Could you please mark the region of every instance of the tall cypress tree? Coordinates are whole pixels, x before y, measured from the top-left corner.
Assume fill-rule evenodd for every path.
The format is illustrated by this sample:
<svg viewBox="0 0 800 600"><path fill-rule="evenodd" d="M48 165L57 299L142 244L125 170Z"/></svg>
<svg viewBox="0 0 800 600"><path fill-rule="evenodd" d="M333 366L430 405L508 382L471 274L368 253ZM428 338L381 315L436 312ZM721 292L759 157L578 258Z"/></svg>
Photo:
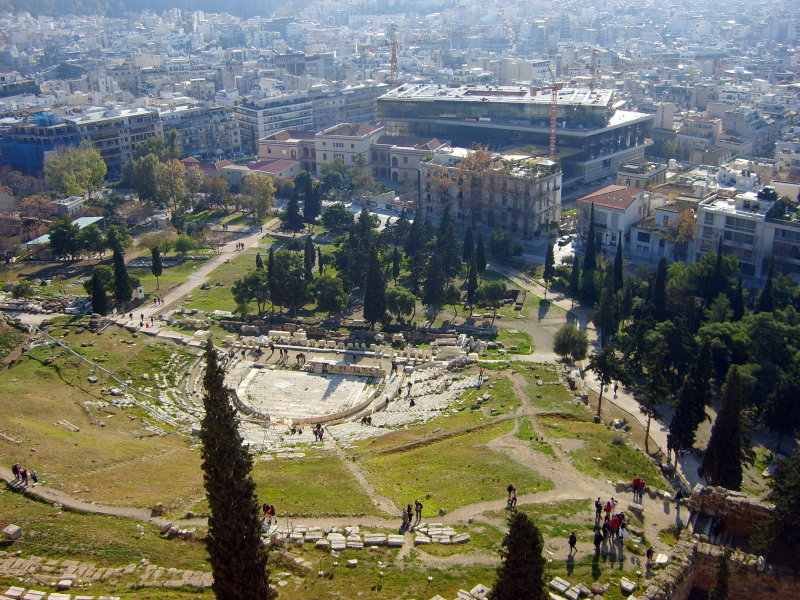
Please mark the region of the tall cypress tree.
<svg viewBox="0 0 800 600"><path fill-rule="evenodd" d="M378 259L377 250L373 248L370 252L365 281L364 286L364 304L363 315L365 320L374 328L375 323L383 320L386 312L386 286Z"/></svg>
<svg viewBox="0 0 800 600"><path fill-rule="evenodd" d="M545 289L547 294L549 283L555 274L555 264L554 247L552 243L549 243L547 248L543 272L543 279L545 283Z"/></svg>
<svg viewBox="0 0 800 600"><path fill-rule="evenodd" d="M316 256L315 247L310 235L305 239L304 250L304 274L306 281L310 283L313 279L313 269Z"/></svg>
<svg viewBox="0 0 800 600"><path fill-rule="evenodd" d="M474 248L473 234L472 227L468 225L464 236L462 252L462 259L465 264L469 264Z"/></svg>
<svg viewBox="0 0 800 600"><path fill-rule="evenodd" d="M667 268L667 261L665 257L661 257L659 261L653 285L653 292L652 297L653 301L654 315L656 321L662 321L667 318L666 311L666 290Z"/></svg>
<svg viewBox="0 0 800 600"><path fill-rule="evenodd" d="M477 270L480 277L486 270L487 265L485 249L482 234L479 234L476 248L476 252Z"/></svg>
<svg viewBox="0 0 800 600"><path fill-rule="evenodd" d="M470 307L470 317L474 307L477 302L477 291L478 285L476 252L475 253L474 247L470 258L467 281L466 298L467 302Z"/></svg>
<svg viewBox="0 0 800 600"><path fill-rule="evenodd" d="M741 384L737 366L733 365L728 371L723 396L722 406L713 425L710 439L701 465L700 474L712 485L718 485L733 490L740 490L743 474L743 463L752 461L752 452L743 426L741 414Z"/></svg>
<svg viewBox="0 0 800 600"><path fill-rule="evenodd" d="M400 249L396 246L394 246L392 254L392 277L396 286L397 280L400 274L401 270L401 256Z"/></svg>
<svg viewBox="0 0 800 600"><path fill-rule="evenodd" d="M317 247L317 258L318 272L321 276L324 272L324 265L322 253L320 247Z"/></svg>
<svg viewBox="0 0 800 600"><path fill-rule="evenodd" d="M622 239L620 238L616 251L613 267L613 286L614 292L616 292L623 288L624 280L623 244Z"/></svg>
<svg viewBox="0 0 800 600"><path fill-rule="evenodd" d="M514 510L508 518L509 529L500 546L501 564L497 569L497 579L493 587L492 600L545 600L548 596L545 585L545 570L546 562L543 556L544 544L541 534L533 521L525 513Z"/></svg>
<svg viewBox="0 0 800 600"><path fill-rule="evenodd" d="M204 485L209 506L208 530L206 542L213 578L212 589L216 597L234 600L272 600L277 596L270 586L267 565L268 552L261 539L261 527L258 502L252 477L252 459L243 443L235 418L235 412L230 402L231 391L224 385L224 370L218 363L216 351L209 339L205 350L206 370L203 381L205 392L203 400L205 412L201 424L200 438L202 443L201 455Z"/></svg>
<svg viewBox="0 0 800 600"><path fill-rule="evenodd" d="M724 290L725 286L722 280L723 266L723 240L721 236L718 241L715 264L710 280L705 283L703 297L706 305L710 303L720 292Z"/></svg>
<svg viewBox="0 0 800 600"><path fill-rule="evenodd" d="M255 260L257 269L263 269L264 266L262 256L261 258L260 252L258 252Z"/></svg>
<svg viewBox="0 0 800 600"><path fill-rule="evenodd" d="M151 250L151 271L157 281L157 289L160 289L159 278L163 272L163 268L160 249L157 247L153 247Z"/></svg>
<svg viewBox="0 0 800 600"><path fill-rule="evenodd" d="M569 289L573 304L580 291L580 262L579 257L575 254L573 261L569 284Z"/></svg>
<svg viewBox="0 0 800 600"><path fill-rule="evenodd" d="M130 302L133 290L124 259L124 251L120 245L116 244L112 247L113 253L113 259L112 266L114 273L114 298L124 305Z"/></svg>
<svg viewBox="0 0 800 600"><path fill-rule="evenodd" d="M92 275L90 283L91 291L92 311L97 314L104 315L108 313L109 309L109 301L106 292L105 283L99 273L100 272L94 271Z"/></svg>
<svg viewBox="0 0 800 600"><path fill-rule="evenodd" d="M436 242L436 251L440 256L443 272L448 279L452 279L459 271L461 264L461 254L451 213L450 204L447 204L440 222Z"/></svg>
<svg viewBox="0 0 800 600"><path fill-rule="evenodd" d="M586 250L583 263L584 276L590 271L594 271L597 267L596 248L596 237L594 215L594 202L591 205L589 231L588 229Z"/></svg>
<svg viewBox="0 0 800 600"><path fill-rule="evenodd" d="M300 213L299 207L299 203L297 198L297 194L293 194L287 204L286 209L281 217L282 225L285 229L294 232L299 231L303 229L303 219Z"/></svg>
<svg viewBox="0 0 800 600"><path fill-rule="evenodd" d="M278 289L278 283L275 270L274 247L270 247L268 253L267 271L268 285L271 300L272 299L277 297ZM272 309L274 312L274 302L272 302Z"/></svg>
<svg viewBox="0 0 800 600"><path fill-rule="evenodd" d="M740 321L744 315L745 310L744 303L743 281L740 275L731 303L732 315L732 321Z"/></svg>

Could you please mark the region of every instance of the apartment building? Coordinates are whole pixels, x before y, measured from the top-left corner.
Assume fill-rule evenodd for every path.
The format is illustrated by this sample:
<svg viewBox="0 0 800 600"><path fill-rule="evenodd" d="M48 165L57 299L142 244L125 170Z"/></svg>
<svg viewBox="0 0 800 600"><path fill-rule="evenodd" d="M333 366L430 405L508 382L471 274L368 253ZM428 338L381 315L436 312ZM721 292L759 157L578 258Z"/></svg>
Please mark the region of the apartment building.
<svg viewBox="0 0 800 600"><path fill-rule="evenodd" d="M617 172L616 176L618 185L629 187L644 189L650 189L655 186L660 185L666 182L667 166L663 164L648 161L644 159L639 159L623 164Z"/></svg>
<svg viewBox="0 0 800 600"><path fill-rule="evenodd" d="M192 156L213 157L230 156L241 151L241 141L239 125L234 118L232 109L225 107L214 107L202 105L182 105L160 112L164 131L168 132L175 128L178 134L178 142L184 156Z"/></svg>
<svg viewBox="0 0 800 600"><path fill-rule="evenodd" d="M369 160L371 147L384 134L384 128L380 126L350 123L342 123L315 134L315 145L317 169L315 174L321 175L321 168L324 164L339 160L349 167L355 164L357 155L362 154Z"/></svg>
<svg viewBox="0 0 800 600"><path fill-rule="evenodd" d="M466 181L459 166L474 151L461 148L441 147L428 158L421 161L420 170L421 188L420 192L419 215L437 222L448 204L457 227L463 229L469 226L488 237L491 231L502 230L521 240L529 240L558 228L561 214L561 191L562 175L548 162L538 162L530 156L505 157L497 154L493 155L487 168Z"/></svg>
<svg viewBox="0 0 800 600"><path fill-rule="evenodd" d="M594 207L594 220L597 248L601 252L611 253L616 251L616 246L622 241L625 247L631 244L631 229L651 214L651 195L649 191L639 188L633 188L620 185L610 185L577 199L579 230L579 246L585 248L591 221L592 207Z"/></svg>

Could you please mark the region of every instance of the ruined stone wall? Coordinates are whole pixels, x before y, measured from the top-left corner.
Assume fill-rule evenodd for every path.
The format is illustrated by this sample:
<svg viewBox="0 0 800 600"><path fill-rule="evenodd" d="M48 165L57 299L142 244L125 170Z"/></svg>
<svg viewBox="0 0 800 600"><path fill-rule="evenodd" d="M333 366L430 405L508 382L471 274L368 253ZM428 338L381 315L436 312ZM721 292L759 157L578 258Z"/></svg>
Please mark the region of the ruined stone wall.
<svg viewBox="0 0 800 600"><path fill-rule="evenodd" d="M716 583L723 549L717 546L693 540L682 540L675 547L669 565L650 583L641 600L685 600L693 588L708 590ZM790 598L800 598L800 573L787 569L772 566L761 561L758 557L740 552L733 552L729 560L729 600L784 600Z"/></svg>
<svg viewBox="0 0 800 600"><path fill-rule="evenodd" d="M724 520L725 529L736 536L748 538L753 534L755 524L765 519L773 508L773 505L747 496L747 495L720 487L705 487L701 485L696 485L687 503L692 511L705 515L720 517Z"/></svg>

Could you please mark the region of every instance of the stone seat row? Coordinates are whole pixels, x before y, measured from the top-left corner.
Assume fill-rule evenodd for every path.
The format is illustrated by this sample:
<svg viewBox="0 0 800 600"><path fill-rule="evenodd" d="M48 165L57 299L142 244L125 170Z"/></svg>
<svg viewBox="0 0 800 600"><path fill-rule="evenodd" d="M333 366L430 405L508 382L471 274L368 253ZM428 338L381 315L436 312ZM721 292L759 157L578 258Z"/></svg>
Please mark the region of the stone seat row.
<svg viewBox="0 0 800 600"><path fill-rule="evenodd" d="M0 600L94 600L94 596L78 595L73 597L69 594L55 592L53 593L31 589L26 590L24 587L11 586L0 598ZM100 596L97 600L120 600L120 597L104 596Z"/></svg>
<svg viewBox="0 0 800 600"><path fill-rule="evenodd" d="M491 589L486 586L481 584L478 584L469 591L463 590L459 590L455 600L484 600L490 596ZM446 600L442 596L437 595L429 600Z"/></svg>

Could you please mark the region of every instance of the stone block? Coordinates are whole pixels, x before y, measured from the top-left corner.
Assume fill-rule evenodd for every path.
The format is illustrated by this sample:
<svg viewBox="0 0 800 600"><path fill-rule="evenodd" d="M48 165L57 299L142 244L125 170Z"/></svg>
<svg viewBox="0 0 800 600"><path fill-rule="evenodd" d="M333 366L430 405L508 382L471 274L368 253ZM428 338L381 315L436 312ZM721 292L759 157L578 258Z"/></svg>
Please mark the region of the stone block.
<svg viewBox="0 0 800 600"><path fill-rule="evenodd" d="M25 589L20 587L12 586L4 593L4 597L15 600L19 599L25 593Z"/></svg>
<svg viewBox="0 0 800 600"><path fill-rule="evenodd" d="M636 582L631 581L624 577L622 577L620 581L620 586L624 594L629 595L633 593L636 590L637 586Z"/></svg>
<svg viewBox="0 0 800 600"><path fill-rule="evenodd" d="M560 595L553 592L548 592L548 596L549 600L566 600L566 598Z"/></svg>
<svg viewBox="0 0 800 600"><path fill-rule="evenodd" d="M581 582L575 586L580 592L582 596L588 596L591 592L589 588L583 583Z"/></svg>
<svg viewBox="0 0 800 600"><path fill-rule="evenodd" d="M14 524L10 524L3 529L3 534L5 539L10 541L14 541L22 537L22 528Z"/></svg>
<svg viewBox="0 0 800 600"><path fill-rule="evenodd" d="M335 540L330 542L330 549L336 551L342 551L346 549L347 545L346 541L342 540Z"/></svg>
<svg viewBox="0 0 800 600"><path fill-rule="evenodd" d="M469 542L471 539L470 534L464 533L463 534L459 534L452 536L451 540L453 544L460 544Z"/></svg>
<svg viewBox="0 0 800 600"><path fill-rule="evenodd" d="M431 543L431 538L428 537L424 535L419 534L415 536L414 540L414 544L417 545L426 545Z"/></svg>
<svg viewBox="0 0 800 600"><path fill-rule="evenodd" d="M22 596L22 600L42 600L46 596L46 592L33 590L27 590L29 591Z"/></svg>
<svg viewBox="0 0 800 600"><path fill-rule="evenodd" d="M94 600L94 598L93 596L89 596L82 595L78 596L76 596L75 595L74 600Z"/></svg>
<svg viewBox="0 0 800 600"><path fill-rule="evenodd" d="M608 585L604 585L596 582L591 585L591 593L595 595L601 595L605 593L608 589Z"/></svg>
<svg viewBox="0 0 800 600"><path fill-rule="evenodd" d="M355 568L358 564L358 559L348 559L346 565L350 568Z"/></svg>
<svg viewBox="0 0 800 600"><path fill-rule="evenodd" d="M581 597L580 590L575 586L571 586L565 593L566 598L569 600L577 600Z"/></svg>
<svg viewBox="0 0 800 600"><path fill-rule="evenodd" d="M381 546L386 544L386 534L364 534L364 538L363 540L365 545L374 546Z"/></svg>
<svg viewBox="0 0 800 600"><path fill-rule="evenodd" d="M549 582L548 587L553 590L560 593L565 593L571 586L571 584L565 580L559 577L556 577Z"/></svg>
<svg viewBox="0 0 800 600"><path fill-rule="evenodd" d="M475 598L479 600L483 600L491 593L491 589L486 586L482 584L478 584L470 590L470 594Z"/></svg>
<svg viewBox="0 0 800 600"><path fill-rule="evenodd" d="M68 600L72 599L70 594L58 593L52 593L48 596L48 600Z"/></svg>
<svg viewBox="0 0 800 600"><path fill-rule="evenodd" d="M390 547L401 547L404 542L404 536L395 534L391 534L387 536L387 545Z"/></svg>
<svg viewBox="0 0 800 600"><path fill-rule="evenodd" d="M58 582L57 587L58 590L67 590L71 589L73 583L73 579L67 578L63 578Z"/></svg>

